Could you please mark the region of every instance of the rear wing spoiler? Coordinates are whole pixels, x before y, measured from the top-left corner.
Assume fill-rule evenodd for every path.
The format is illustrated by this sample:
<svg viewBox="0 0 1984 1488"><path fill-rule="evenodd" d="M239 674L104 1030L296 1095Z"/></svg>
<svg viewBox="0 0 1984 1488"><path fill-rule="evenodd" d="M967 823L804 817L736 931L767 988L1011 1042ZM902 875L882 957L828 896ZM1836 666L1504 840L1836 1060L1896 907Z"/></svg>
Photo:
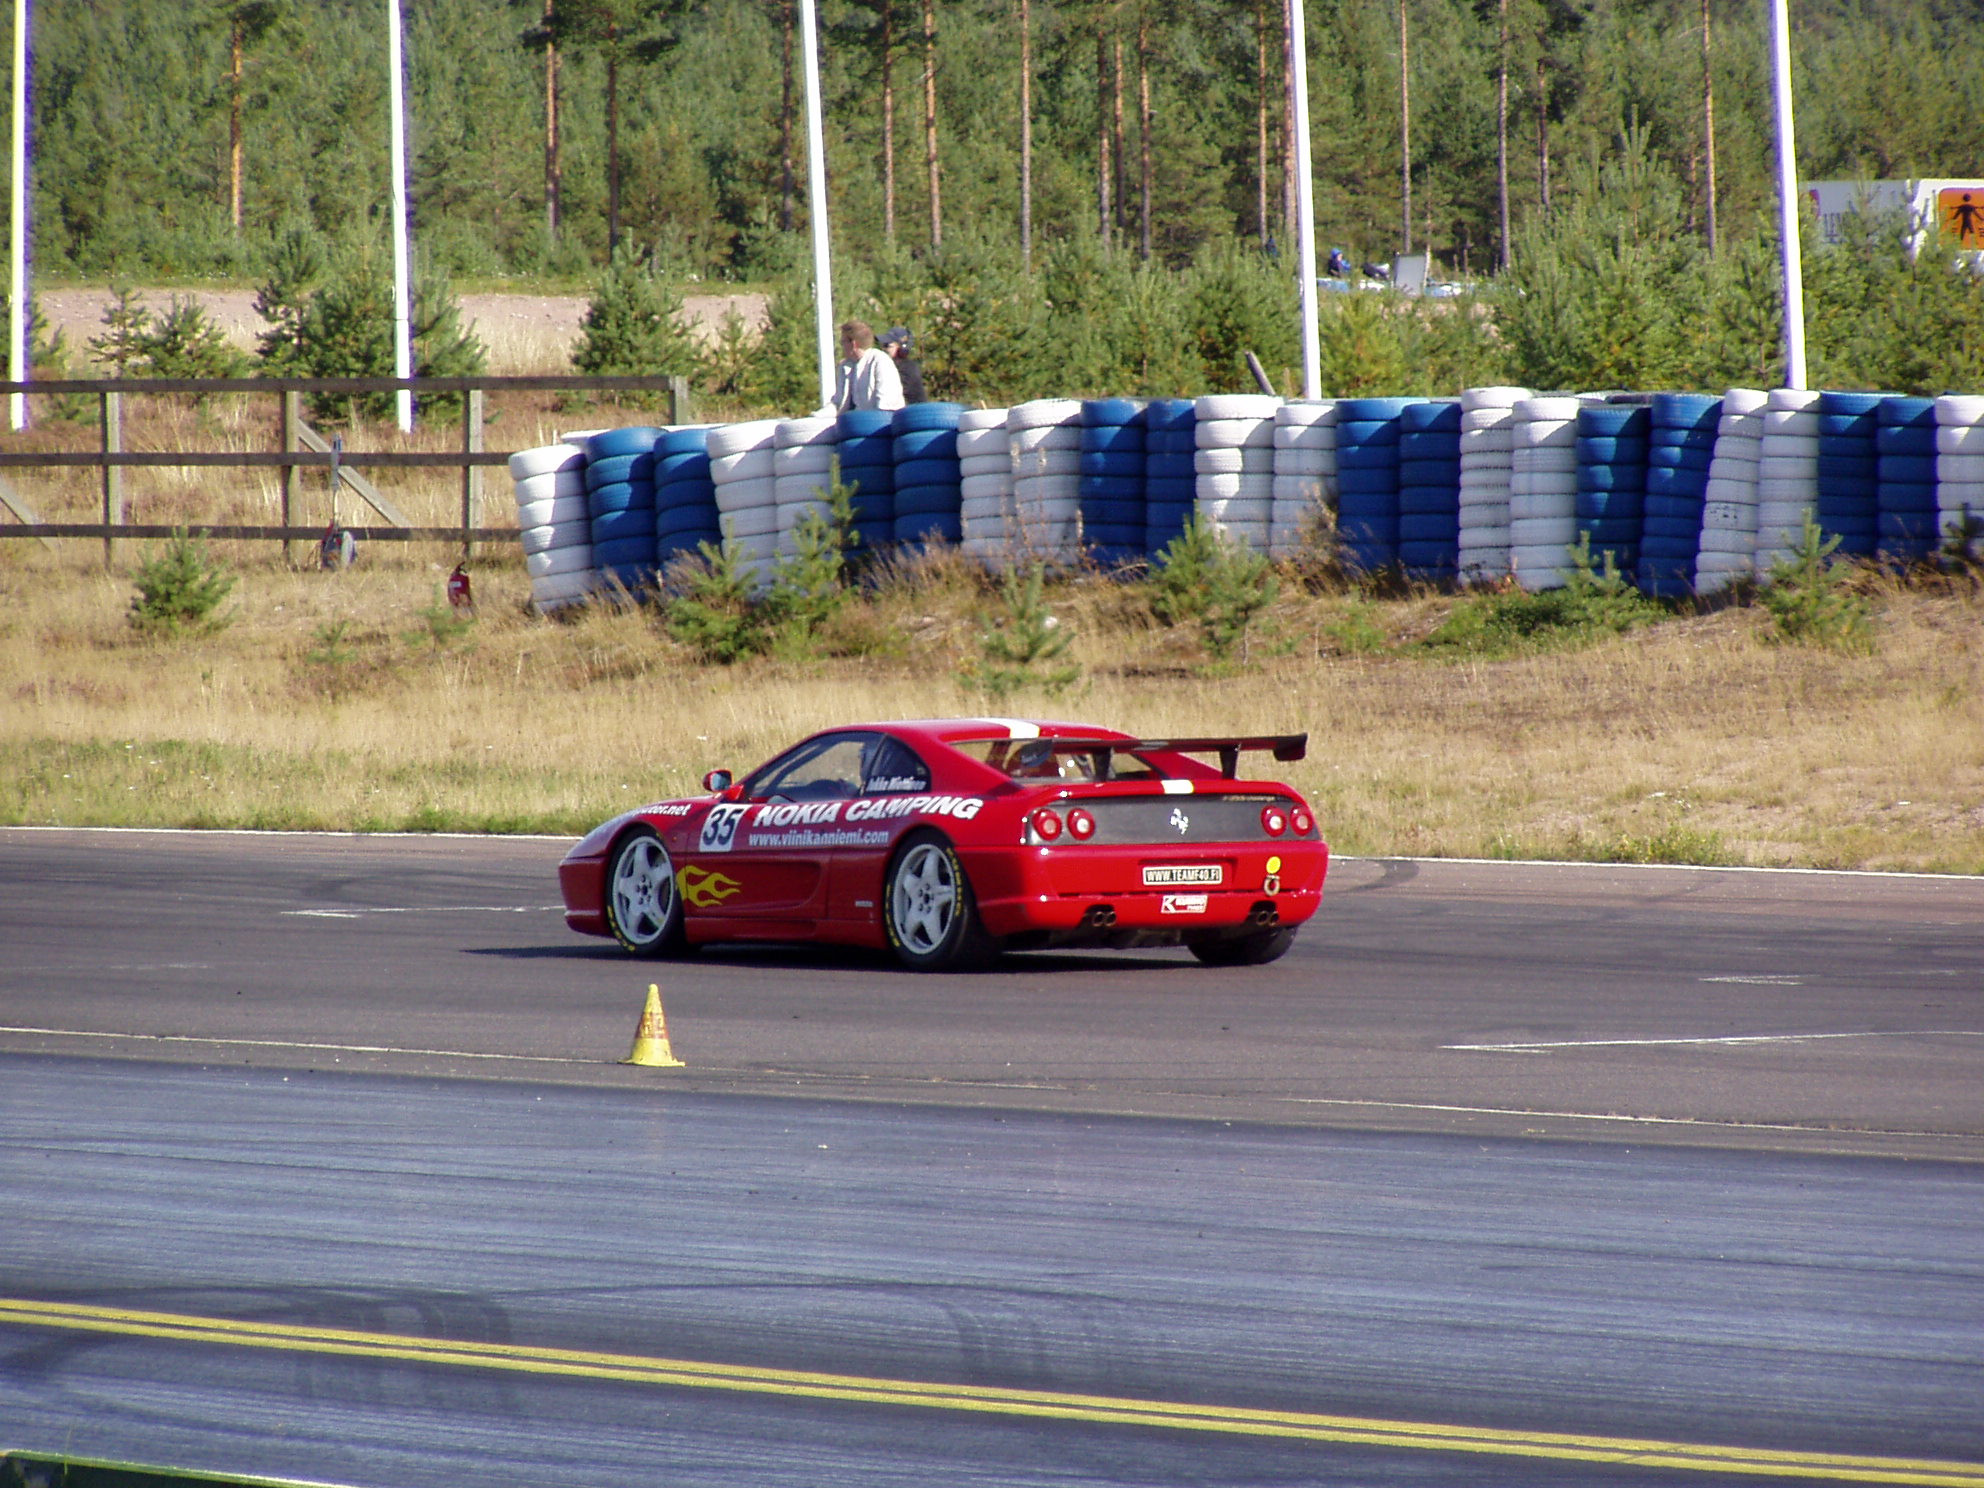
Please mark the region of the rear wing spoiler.
<svg viewBox="0 0 1984 1488"><path fill-rule="evenodd" d="M1308 737L1306 733L1282 735L1185 737L1130 740L1073 736L1045 737L1013 742L1015 758L1043 758L1056 754L1086 754L1096 757L1096 778L1106 780L1113 776L1113 756L1119 753L1141 754L1163 752L1189 754L1218 753L1221 772L1227 779L1237 778L1239 757L1244 752L1268 752L1279 762L1296 762L1306 757Z"/></svg>

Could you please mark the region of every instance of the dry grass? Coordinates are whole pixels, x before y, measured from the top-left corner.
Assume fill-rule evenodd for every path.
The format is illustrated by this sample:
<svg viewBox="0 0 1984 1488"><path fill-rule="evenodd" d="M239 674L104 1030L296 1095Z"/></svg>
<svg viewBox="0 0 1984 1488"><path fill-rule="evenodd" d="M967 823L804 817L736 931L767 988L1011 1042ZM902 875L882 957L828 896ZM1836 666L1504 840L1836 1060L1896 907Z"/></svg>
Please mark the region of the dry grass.
<svg viewBox="0 0 1984 1488"><path fill-rule="evenodd" d="M373 545L347 574L288 570L265 547L215 550L241 577L232 626L208 640L148 641L126 625L136 542L106 574L94 544L69 543L57 554L18 540L0 546L0 821L575 831L623 806L688 790L708 767L747 767L810 728L861 719L1011 711L1081 718L1145 732L1309 729L1311 755L1287 774L1315 802L1333 844L1355 853L1666 860L1981 872L1984 864L1984 605L1974 592L1881 591L1874 654L1862 656L1766 644L1762 614L1740 608L1666 623L1581 651L1494 661L1437 661L1408 649L1453 601L1431 596L1377 603L1295 593L1276 607L1273 633L1234 676L1208 675L1189 636L1155 626L1132 589L1095 579L1056 591L1086 678L1071 694L990 705L957 682L989 597L958 564L937 563L902 575L837 627L838 660L699 668L642 611L602 609L568 624L528 616L525 578L513 555L476 566L480 621L460 642L436 642L427 623L451 554ZM1388 632L1390 649L1343 655L1336 637L1352 603Z"/></svg>

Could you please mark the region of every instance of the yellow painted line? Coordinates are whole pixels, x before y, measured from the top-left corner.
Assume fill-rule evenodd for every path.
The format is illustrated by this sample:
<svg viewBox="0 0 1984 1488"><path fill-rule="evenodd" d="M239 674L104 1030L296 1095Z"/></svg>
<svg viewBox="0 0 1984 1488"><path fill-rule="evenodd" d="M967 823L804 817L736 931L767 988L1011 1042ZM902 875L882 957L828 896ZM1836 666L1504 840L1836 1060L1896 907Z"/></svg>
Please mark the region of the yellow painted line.
<svg viewBox="0 0 1984 1488"><path fill-rule="evenodd" d="M1984 1463L1778 1451L1665 1441L1520 1431L1042 1391L998 1388L716 1364L709 1362L254 1322L188 1315L0 1298L0 1326L15 1325L591 1379L678 1388L704 1388L778 1396L1309 1441L1853 1483L1929 1485L1933 1488L1984 1488Z"/></svg>

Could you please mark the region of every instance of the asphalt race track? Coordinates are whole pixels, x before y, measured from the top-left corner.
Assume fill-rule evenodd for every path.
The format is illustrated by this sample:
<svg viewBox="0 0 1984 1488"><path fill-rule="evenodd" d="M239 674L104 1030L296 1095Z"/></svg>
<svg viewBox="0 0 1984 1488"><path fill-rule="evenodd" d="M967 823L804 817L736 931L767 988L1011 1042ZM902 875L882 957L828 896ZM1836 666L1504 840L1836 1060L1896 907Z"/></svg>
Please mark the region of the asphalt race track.
<svg viewBox="0 0 1984 1488"><path fill-rule="evenodd" d="M547 841L0 830L0 1448L356 1484L1596 1483L1984 1482L1984 881L1427 862L1339 862L1323 914L1276 966L1213 972L1177 952L1019 957L981 975L917 978L861 955L760 951L645 964L563 930ZM679 1071L622 1066L649 982L661 985Z"/></svg>

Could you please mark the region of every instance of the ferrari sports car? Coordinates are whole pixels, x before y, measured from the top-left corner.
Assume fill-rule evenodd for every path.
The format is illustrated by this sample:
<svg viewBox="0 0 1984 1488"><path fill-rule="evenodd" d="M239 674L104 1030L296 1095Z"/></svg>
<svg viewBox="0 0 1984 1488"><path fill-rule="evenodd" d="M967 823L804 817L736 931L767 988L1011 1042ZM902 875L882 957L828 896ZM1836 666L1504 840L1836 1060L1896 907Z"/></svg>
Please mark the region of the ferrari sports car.
<svg viewBox="0 0 1984 1488"><path fill-rule="evenodd" d="M736 782L725 769L704 778L707 795L647 805L597 826L572 849L558 869L568 925L582 933L612 937L635 956L674 956L719 942L811 941L888 949L910 969L942 970L979 964L1007 950L1181 945L1212 966L1260 965L1282 956L1320 903L1329 856L1307 802L1287 785L1240 777L1241 756L1262 751L1285 763L1305 756L1307 734L1149 739L1075 723L988 719L862 724L815 733Z"/></svg>

